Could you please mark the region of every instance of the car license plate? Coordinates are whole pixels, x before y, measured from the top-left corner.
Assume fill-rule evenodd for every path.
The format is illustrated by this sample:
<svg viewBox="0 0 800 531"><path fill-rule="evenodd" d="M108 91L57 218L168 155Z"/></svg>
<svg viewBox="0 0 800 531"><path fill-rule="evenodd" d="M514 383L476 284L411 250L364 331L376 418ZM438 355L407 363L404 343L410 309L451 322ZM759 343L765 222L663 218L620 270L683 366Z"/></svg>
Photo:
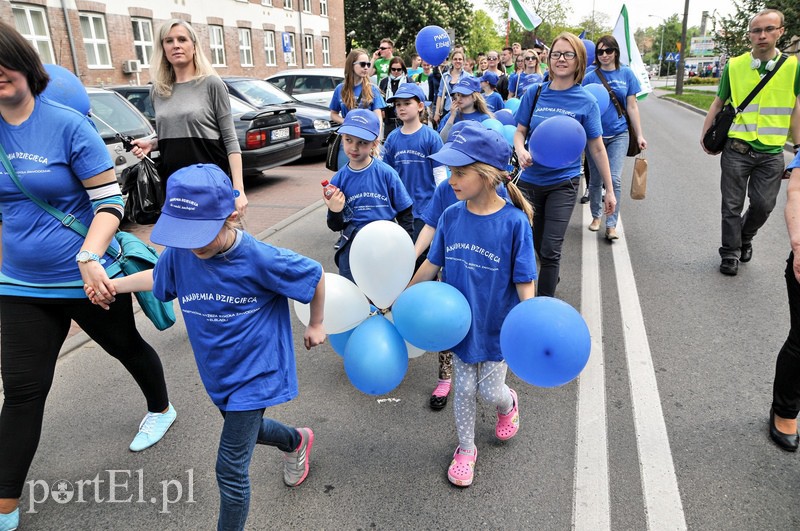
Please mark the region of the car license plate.
<svg viewBox="0 0 800 531"><path fill-rule="evenodd" d="M288 127L275 130L271 131L271 140L276 141L288 139L290 135L290 131Z"/></svg>

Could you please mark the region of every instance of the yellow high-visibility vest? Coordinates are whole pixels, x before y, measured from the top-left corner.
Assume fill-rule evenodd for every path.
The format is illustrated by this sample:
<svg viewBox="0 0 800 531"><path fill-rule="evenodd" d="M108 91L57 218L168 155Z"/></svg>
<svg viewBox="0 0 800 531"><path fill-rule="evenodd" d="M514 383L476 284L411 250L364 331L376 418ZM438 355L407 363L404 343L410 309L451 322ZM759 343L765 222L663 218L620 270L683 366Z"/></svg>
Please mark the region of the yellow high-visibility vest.
<svg viewBox="0 0 800 531"><path fill-rule="evenodd" d="M789 132L791 116L796 100L794 92L794 81L796 76L797 56L790 56L741 113L737 115L729 131L729 137L747 141L758 141L765 145L774 146L782 146L785 142ZM733 106L738 106L750 93L761 80L758 70L750 68L752 59L749 52L732 59L728 68Z"/></svg>

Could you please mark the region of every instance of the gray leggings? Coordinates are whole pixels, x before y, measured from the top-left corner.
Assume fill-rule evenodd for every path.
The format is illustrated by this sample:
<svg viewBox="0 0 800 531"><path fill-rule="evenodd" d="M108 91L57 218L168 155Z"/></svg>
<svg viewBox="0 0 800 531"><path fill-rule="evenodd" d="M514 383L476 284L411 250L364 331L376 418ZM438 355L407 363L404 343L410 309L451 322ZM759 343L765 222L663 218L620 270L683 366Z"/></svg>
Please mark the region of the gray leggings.
<svg viewBox="0 0 800 531"><path fill-rule="evenodd" d="M501 412L510 411L513 406L513 400L505 380L508 367L506 361L496 362L487 361L471 364L465 363L455 354L453 360L455 378L454 411L459 445L462 449L469 450L475 448L474 438L477 404L477 397L480 396L481 400L494 406Z"/></svg>

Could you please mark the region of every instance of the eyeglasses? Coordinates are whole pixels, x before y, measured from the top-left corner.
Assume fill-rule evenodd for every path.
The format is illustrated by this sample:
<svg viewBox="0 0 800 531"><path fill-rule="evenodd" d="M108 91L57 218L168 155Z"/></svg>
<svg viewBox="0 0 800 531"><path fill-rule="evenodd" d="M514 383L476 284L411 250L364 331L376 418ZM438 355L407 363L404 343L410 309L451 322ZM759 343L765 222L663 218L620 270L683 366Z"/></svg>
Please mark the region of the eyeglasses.
<svg viewBox="0 0 800 531"><path fill-rule="evenodd" d="M390 71L395 72L401 72L404 70L401 68L391 68Z"/></svg>
<svg viewBox="0 0 800 531"><path fill-rule="evenodd" d="M388 47L379 47L380 51L381 49L382 51L392 49Z"/></svg>
<svg viewBox="0 0 800 531"><path fill-rule="evenodd" d="M770 34L774 32L779 29L783 28L783 26L776 27L774 26L770 26L763 28L754 28L749 30L750 35L758 35L762 33Z"/></svg>
<svg viewBox="0 0 800 531"><path fill-rule="evenodd" d="M355 62L354 64L362 67L363 68L370 68L371 66L371 62L366 62L362 61L360 62Z"/></svg>
<svg viewBox="0 0 800 531"><path fill-rule="evenodd" d="M611 55L615 54L618 50L616 48L610 47L609 48L597 49L595 53L599 56L604 55Z"/></svg>
<svg viewBox="0 0 800 531"><path fill-rule="evenodd" d="M549 56L551 60L558 60L563 57L566 60L571 60L575 59L577 55L576 52L551 52Z"/></svg>
<svg viewBox="0 0 800 531"><path fill-rule="evenodd" d="M539 59L536 57L524 57L524 60L529 61L533 61Z"/></svg>

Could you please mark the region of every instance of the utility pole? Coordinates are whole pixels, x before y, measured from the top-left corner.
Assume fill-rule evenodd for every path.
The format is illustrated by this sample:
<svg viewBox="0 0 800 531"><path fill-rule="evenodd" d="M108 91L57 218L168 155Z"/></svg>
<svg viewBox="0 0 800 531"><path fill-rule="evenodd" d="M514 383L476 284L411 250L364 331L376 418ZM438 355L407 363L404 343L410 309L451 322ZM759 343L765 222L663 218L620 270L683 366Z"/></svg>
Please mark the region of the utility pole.
<svg viewBox="0 0 800 531"><path fill-rule="evenodd" d="M677 64L676 81L676 95L681 95L683 90L683 82L685 66L685 56L688 51L686 47L687 28L688 22L689 0L685 0L685 9L684 11L682 28L681 39L680 59Z"/></svg>

